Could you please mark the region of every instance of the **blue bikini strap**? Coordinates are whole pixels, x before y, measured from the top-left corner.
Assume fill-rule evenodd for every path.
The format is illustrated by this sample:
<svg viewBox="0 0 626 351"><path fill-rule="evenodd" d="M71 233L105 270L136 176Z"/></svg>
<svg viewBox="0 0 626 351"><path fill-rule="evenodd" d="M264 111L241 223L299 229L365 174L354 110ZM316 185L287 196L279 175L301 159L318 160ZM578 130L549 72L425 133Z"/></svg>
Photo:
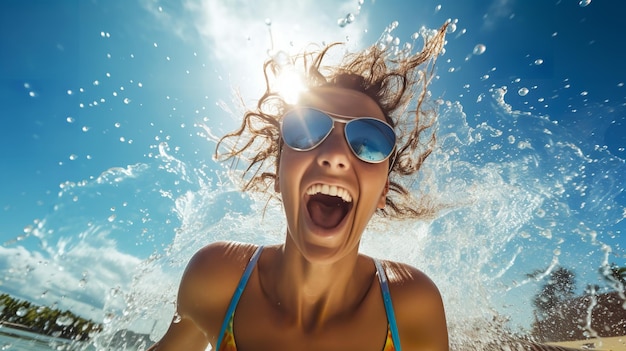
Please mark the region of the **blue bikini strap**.
<svg viewBox="0 0 626 351"><path fill-rule="evenodd" d="M237 306L239 300L244 290L248 280L252 273L260 256L264 246L258 246L258 247L250 259L240 280L234 293L226 313L218 338L216 345L215 350L219 350L224 334L232 316Z"/></svg>
<svg viewBox="0 0 626 351"><path fill-rule="evenodd" d="M374 261L377 271L382 292L384 304L390 329L395 350L397 351L401 351L400 340L394 311L388 284L387 276L383 267L379 260L374 259Z"/></svg>

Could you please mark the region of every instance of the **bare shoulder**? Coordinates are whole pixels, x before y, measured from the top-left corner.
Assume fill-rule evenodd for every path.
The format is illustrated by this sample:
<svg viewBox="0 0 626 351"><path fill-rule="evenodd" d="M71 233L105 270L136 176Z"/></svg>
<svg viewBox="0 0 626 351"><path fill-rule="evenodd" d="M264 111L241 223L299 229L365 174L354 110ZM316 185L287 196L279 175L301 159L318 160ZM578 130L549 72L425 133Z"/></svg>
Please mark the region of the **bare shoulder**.
<svg viewBox="0 0 626 351"><path fill-rule="evenodd" d="M205 350L209 342L214 346L229 303L244 270L257 246L253 245L233 242L218 242L208 245L196 252L190 260L182 277L178 293L176 310L180 318L175 318L170 325L165 335L154 345L148 350L152 351L187 350Z"/></svg>
<svg viewBox="0 0 626 351"><path fill-rule="evenodd" d="M418 295L421 298L431 298L440 299L440 294L438 289L434 282L424 273L418 269L410 265L402 263L390 261L382 261L383 266L389 282L390 288L394 293L394 300L408 298L408 303L413 302Z"/></svg>
<svg viewBox="0 0 626 351"><path fill-rule="evenodd" d="M448 340L447 327L444 307L441 294L434 282L423 272L416 268L406 264L389 261L382 261L389 281L389 285L403 350L421 349L448 350Z"/></svg>
<svg viewBox="0 0 626 351"><path fill-rule="evenodd" d="M249 244L234 242L217 242L208 245L196 252L189 262L184 272L179 291L178 303L180 309L179 313L191 312L201 306L212 308L223 306L228 303L244 270L250 258L257 246Z"/></svg>
<svg viewBox="0 0 626 351"><path fill-rule="evenodd" d="M191 278L199 274L207 280L212 277L228 279L232 274L240 271L245 268L250 258L257 246L252 244L233 242L216 242L208 245L197 251L190 260L185 271L185 277L189 276Z"/></svg>

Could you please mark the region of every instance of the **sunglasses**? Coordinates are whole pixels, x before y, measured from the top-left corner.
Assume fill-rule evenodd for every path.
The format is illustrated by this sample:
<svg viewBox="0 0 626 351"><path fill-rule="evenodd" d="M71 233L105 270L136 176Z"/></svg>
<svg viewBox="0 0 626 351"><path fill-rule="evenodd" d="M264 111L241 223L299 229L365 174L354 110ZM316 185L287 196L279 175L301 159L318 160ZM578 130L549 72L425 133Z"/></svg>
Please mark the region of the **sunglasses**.
<svg viewBox="0 0 626 351"><path fill-rule="evenodd" d="M284 141L291 149L298 151L309 151L319 146L330 134L336 122L345 124L344 131L345 138L353 154L359 159L368 163L381 163L390 157L395 149L396 135L390 125L378 119L370 117L360 117L354 118L346 116L336 115L332 116L325 112L311 108L298 108L288 112L283 116L281 124L281 134Z"/></svg>

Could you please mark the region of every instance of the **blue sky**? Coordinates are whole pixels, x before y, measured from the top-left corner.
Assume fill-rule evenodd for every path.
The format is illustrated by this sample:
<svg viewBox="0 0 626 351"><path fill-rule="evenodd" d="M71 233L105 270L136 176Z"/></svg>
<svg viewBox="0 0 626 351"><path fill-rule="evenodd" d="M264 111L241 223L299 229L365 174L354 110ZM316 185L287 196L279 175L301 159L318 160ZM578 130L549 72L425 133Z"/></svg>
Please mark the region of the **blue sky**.
<svg viewBox="0 0 626 351"><path fill-rule="evenodd" d="M262 89L261 65L271 49L297 52L310 43L346 41L351 50L373 44L393 21L400 23L391 34L404 44L422 27L436 28L449 19L454 23L432 87L433 97L441 98L444 115L439 129L441 149L433 156L416 191L442 201L456 201L460 206L431 222L409 225L390 240L364 239L365 251L413 263L431 274L444 291L452 321L464 320L458 315L482 315L489 305L513 316L529 309L529 298L541 282L528 281L523 274L558 263L575 268L581 284L595 283L597 268L606 261L626 265L623 237L626 197L623 190L626 153L626 52L620 49L621 32L613 26L621 22L626 6L618 2L593 1L582 7L577 0L493 1L370 1L244 1L187 0L178 2L138 1L4 1L0 17L2 55L0 67L0 104L5 127L0 129L0 267L5 277L0 289L42 304L61 304L96 319L122 315L129 308L128 295L155 305L172 302L179 273L193 251L210 240L227 239L280 242L280 210L273 206L264 221L259 214L263 202L236 193L223 166L213 162L214 138L235 127L241 107L232 92L239 91L245 104L252 105ZM461 296L476 293L477 310L466 311ZM336 23L351 12L355 20L342 28ZM145 288L154 283L165 291L155 296ZM270 234L258 234L258 228L266 228ZM484 44L484 53L473 51Z"/></svg>

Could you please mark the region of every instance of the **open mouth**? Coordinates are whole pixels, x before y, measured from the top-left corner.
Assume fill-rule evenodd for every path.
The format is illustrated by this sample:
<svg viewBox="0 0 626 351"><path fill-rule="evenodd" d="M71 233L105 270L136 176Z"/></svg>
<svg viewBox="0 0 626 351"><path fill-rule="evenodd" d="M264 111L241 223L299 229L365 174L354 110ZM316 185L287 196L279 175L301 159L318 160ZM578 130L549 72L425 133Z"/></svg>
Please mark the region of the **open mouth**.
<svg viewBox="0 0 626 351"><path fill-rule="evenodd" d="M343 220L352 208L352 198L345 189L334 186L315 184L307 190L308 200L306 206L310 217L315 225L325 229L331 229L337 227Z"/></svg>

